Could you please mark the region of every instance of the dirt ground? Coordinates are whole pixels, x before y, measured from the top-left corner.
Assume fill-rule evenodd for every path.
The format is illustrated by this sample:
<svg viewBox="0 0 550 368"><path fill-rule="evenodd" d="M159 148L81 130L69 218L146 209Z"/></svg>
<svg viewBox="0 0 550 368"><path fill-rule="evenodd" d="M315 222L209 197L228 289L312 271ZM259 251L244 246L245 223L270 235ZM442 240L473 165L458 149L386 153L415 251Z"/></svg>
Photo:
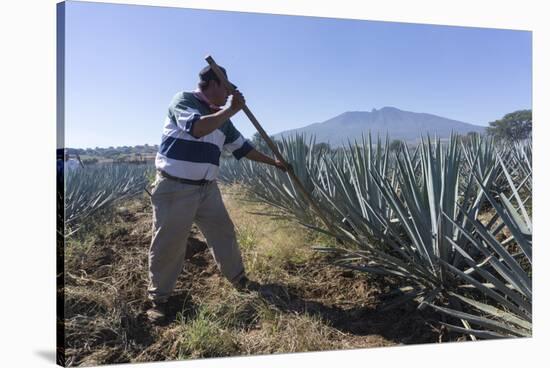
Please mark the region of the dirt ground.
<svg viewBox="0 0 550 368"><path fill-rule="evenodd" d="M154 326L147 321L145 313L150 304L146 296L147 280L147 255L151 237L151 209L147 195L118 205L111 218L90 234L68 241L65 252L65 300L66 366L76 366L213 357L379 347L458 340L439 329L428 311L418 311L413 304L406 304L389 311L383 311L381 295L395 287L391 280L343 269L331 264L331 258L311 250L311 246L329 241L286 220L278 220L250 213L265 210L265 206L246 203L235 188L224 187L222 191L226 205L235 224L248 275L262 285L259 291L242 293L235 290L221 275L215 264L202 234L194 227L188 243L187 260L169 303L169 319L163 326Z"/></svg>

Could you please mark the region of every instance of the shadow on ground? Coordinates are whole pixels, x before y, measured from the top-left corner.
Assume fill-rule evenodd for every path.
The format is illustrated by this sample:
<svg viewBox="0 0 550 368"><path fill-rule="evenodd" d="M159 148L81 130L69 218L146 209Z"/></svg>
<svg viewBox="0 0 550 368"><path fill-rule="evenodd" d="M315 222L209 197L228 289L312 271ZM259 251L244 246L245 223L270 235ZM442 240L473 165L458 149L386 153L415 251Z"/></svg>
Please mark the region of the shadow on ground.
<svg viewBox="0 0 550 368"><path fill-rule="evenodd" d="M406 304L389 311L382 311L376 307L354 307L345 309L334 305L326 305L322 303L305 299L299 295L299 290L292 290L286 285L274 283L260 285L258 292L264 299L282 312L314 315L318 315L330 325L342 332L360 336L376 334L399 344L409 344L435 342L439 340L439 332L432 328L426 323L426 319L430 319L429 315L416 309L414 304Z"/></svg>

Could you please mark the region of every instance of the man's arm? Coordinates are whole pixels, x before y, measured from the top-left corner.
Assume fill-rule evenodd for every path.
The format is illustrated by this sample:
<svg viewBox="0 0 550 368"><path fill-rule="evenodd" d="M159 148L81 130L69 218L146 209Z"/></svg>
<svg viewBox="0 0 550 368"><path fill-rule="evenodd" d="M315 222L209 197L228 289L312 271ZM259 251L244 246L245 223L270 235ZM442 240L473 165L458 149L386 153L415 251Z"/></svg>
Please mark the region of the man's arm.
<svg viewBox="0 0 550 368"><path fill-rule="evenodd" d="M267 156L260 152L255 149L252 149L249 153L245 155L246 158L251 160L268 164L276 167L280 169L285 172L287 171L287 166L291 166L289 164L281 162L281 161L275 159L275 160L268 156Z"/></svg>
<svg viewBox="0 0 550 368"><path fill-rule="evenodd" d="M238 110L232 109L231 106L221 110L213 114L201 116L199 120L193 125L191 135L198 138L208 134L222 126L225 121L226 121L238 112Z"/></svg>
<svg viewBox="0 0 550 368"><path fill-rule="evenodd" d="M198 138L208 134L222 126L225 121L226 121L238 112L244 106L245 102L244 98L240 92L236 90L233 95L230 106L217 112L213 114L201 116L199 120L193 125L191 135Z"/></svg>

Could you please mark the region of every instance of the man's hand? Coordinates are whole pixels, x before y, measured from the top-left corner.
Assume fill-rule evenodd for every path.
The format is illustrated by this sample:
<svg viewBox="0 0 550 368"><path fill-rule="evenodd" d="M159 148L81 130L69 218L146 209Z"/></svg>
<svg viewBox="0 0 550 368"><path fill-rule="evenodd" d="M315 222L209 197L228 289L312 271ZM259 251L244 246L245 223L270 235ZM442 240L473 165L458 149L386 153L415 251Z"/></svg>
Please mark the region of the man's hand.
<svg viewBox="0 0 550 368"><path fill-rule="evenodd" d="M284 172L292 171L293 169L289 163L272 158L263 154L255 149L252 149L245 157L251 160L268 164L276 167Z"/></svg>
<svg viewBox="0 0 550 368"><path fill-rule="evenodd" d="M245 104L244 98L240 91L235 90L229 107L227 107L215 113L209 115L205 115L201 116L200 120L201 124L195 124L193 127L192 135L197 138L205 135L210 133L216 129L220 127L230 118L243 108Z"/></svg>
<svg viewBox="0 0 550 368"><path fill-rule="evenodd" d="M245 101L244 97L240 91L236 90L234 90L231 101L230 105L230 109L233 113L237 113L239 111L244 107L246 102Z"/></svg>

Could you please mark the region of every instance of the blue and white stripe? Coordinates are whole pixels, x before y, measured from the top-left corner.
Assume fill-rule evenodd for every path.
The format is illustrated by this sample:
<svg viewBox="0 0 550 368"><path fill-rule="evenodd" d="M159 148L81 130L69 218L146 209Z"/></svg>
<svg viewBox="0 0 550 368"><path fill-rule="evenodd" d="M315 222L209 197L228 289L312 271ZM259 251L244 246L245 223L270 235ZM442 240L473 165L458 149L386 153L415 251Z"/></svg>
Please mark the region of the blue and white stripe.
<svg viewBox="0 0 550 368"><path fill-rule="evenodd" d="M156 168L164 171L170 175L191 180L216 180L219 170L219 162L222 149L232 153L236 159L240 159L253 149L251 143L242 137L231 121L227 121L222 127L204 136L197 138L191 135L192 127L199 121L201 113L196 109L179 104L177 108L171 109L171 113L165 118L163 133L159 150L156 156L155 164Z"/></svg>

